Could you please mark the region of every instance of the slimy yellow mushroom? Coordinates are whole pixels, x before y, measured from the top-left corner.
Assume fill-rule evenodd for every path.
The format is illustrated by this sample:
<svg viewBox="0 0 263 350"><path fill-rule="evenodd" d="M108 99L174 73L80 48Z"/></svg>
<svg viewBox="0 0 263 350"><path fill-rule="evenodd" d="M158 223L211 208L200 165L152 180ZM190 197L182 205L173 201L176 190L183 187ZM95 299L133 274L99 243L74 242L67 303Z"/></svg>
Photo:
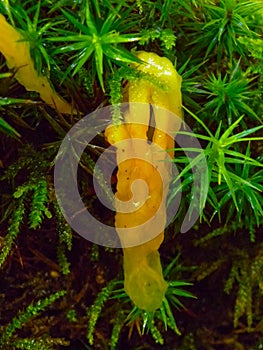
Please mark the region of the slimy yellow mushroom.
<svg viewBox="0 0 263 350"><path fill-rule="evenodd" d="M129 106L129 110L124 116L124 122L130 124L111 125L105 130L105 135L110 144L115 144L119 141L126 140L126 149L116 146L118 171L117 175L115 228L117 232L124 228L134 228L133 232L139 236L145 232L136 232L136 226L146 223L145 230L151 230L151 225L147 226L148 220L155 215L163 228L161 232L153 239L137 246L130 246L123 236L119 234L123 248L124 258L124 288L136 306L147 311L153 311L160 307L168 285L164 279L158 250L164 238L164 230L166 219L166 209L165 200L167 195L171 173L171 163L162 161L168 156L163 152L156 153L153 148L149 157L149 163L139 158L142 150L134 140L138 139L147 140L147 134L150 117L150 105L152 106L155 119L155 127L151 143L158 145L164 150L169 150L169 155L173 157L173 153L170 149L174 147L174 140L164 132L165 130L175 132L179 130L181 123L181 78L170 61L153 53L139 52L138 56L144 63L137 65L137 69L153 76L153 81L157 79L165 89L143 78L139 78L128 83L127 94L128 102L138 102ZM137 179L144 180L148 186L148 195L144 204L132 213L121 212L122 205L120 203L131 200L133 195L131 190L132 184ZM125 159L125 152L129 152L129 159ZM174 113L178 118L172 118L170 112Z"/></svg>
<svg viewBox="0 0 263 350"><path fill-rule="evenodd" d="M7 22L4 16L0 14L0 51L5 57L8 68L16 71L15 77L19 83L25 87L27 91L34 91L39 93L42 100L52 107L58 110L59 112L68 114L72 113L72 107L53 90L50 85L47 78L43 76L39 76L34 68L34 64L30 55L30 48L29 44L20 33Z"/></svg>

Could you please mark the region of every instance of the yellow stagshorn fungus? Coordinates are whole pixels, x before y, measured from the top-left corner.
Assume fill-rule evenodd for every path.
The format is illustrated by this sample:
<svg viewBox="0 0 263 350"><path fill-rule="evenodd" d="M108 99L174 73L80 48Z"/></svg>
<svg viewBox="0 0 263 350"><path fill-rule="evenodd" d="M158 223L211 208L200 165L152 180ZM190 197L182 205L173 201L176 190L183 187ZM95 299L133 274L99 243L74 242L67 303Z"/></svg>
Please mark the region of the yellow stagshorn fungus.
<svg viewBox="0 0 263 350"><path fill-rule="evenodd" d="M72 107L53 90L50 85L47 78L43 76L39 76L34 68L34 64L30 55L30 48L29 44L21 34L7 22L4 16L0 14L0 51L6 59L6 62L9 69L14 69L16 73L15 76L19 83L25 87L27 91L34 91L39 93L42 100L52 107L57 109L60 113L64 113L68 114L72 113Z"/></svg>
<svg viewBox="0 0 263 350"><path fill-rule="evenodd" d="M136 66L139 70L153 75L153 82L157 79L164 89L149 81L149 79L139 78L128 83L127 90L127 96L128 102L138 102L129 106L129 111L124 114L124 124L109 125L104 134L111 145L119 141L126 140L127 144L126 150L116 144L118 170L117 177L117 187L115 195L116 212L115 221L116 230L120 237L124 255L124 288L136 306L147 311L153 311L160 307L167 288L167 284L164 279L158 250L164 238L164 230L166 219L166 209L165 200L167 195L171 173L171 162L161 161L167 158L167 153L172 157L174 152L157 152L153 150L148 156L150 163L138 158L143 151L133 139L148 140L147 134L150 117L150 105L152 106L155 119L155 126L152 137L152 145L156 144L166 151L174 147L174 140L164 132L165 130L175 132L179 130L181 123L181 77L167 58L159 57L156 53L138 52L138 56L144 63ZM130 246L123 235L120 235L120 229L127 228L134 228L133 233L139 236L152 228L150 223L148 228L147 222L153 215L158 215L157 219L161 224L162 232L153 239L137 246ZM121 203L132 199L131 185L137 179L144 180L148 186L148 196L144 204L139 208L131 213L121 212L122 207ZM145 232L136 231L136 226L146 223ZM172 118L170 111L180 118ZM125 152L129 154L129 159L125 158Z"/></svg>

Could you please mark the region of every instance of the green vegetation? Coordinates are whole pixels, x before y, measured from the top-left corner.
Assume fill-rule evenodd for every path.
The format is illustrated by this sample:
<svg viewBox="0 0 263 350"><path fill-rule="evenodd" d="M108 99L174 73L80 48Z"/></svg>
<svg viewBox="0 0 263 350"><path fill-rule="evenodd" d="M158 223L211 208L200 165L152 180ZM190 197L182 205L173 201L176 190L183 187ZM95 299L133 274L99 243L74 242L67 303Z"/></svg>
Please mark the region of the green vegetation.
<svg viewBox="0 0 263 350"><path fill-rule="evenodd" d="M73 106L73 115L62 114L44 103L35 91L27 91L15 79L17 71L7 67L5 58L0 52L0 214L0 302L1 308L0 349L117 349L240 350L260 350L263 345L262 299L263 287L263 155L263 28L263 0L166 0L125 0L59 1L3 0L0 4L0 13L23 35L24 41L30 44L30 54L37 72L47 77L54 89ZM164 274L169 286L161 308L151 313L135 308L123 288L122 251L97 246L74 233L65 221L56 199L53 182L54 162L61 142L72 126L85 115L100 107L111 104L118 105L122 100L126 82L142 76L132 65L137 60L135 52L140 50L151 51L170 59L183 79L182 84L184 119L192 129L203 148L203 153L190 145L182 150L176 146L174 162L179 170L171 185L172 192L168 203L176 198L178 191L183 191L179 210L174 220L165 232L165 240L160 249ZM107 145L102 135L98 135L86 149L81 159L79 170L79 190L87 208L105 223L112 224L114 219L112 213L103 213L94 192L91 175L97 158ZM200 193L197 202L201 210L200 219L190 231L179 235L180 225L193 199L192 185L193 181L192 169L204 155L208 166L208 194ZM98 180L103 186L104 193L109 193L102 174L98 173ZM196 157L189 161L185 152L195 153ZM143 78L150 79L155 85L160 82L145 74ZM182 129L179 133L188 137L189 133Z"/></svg>

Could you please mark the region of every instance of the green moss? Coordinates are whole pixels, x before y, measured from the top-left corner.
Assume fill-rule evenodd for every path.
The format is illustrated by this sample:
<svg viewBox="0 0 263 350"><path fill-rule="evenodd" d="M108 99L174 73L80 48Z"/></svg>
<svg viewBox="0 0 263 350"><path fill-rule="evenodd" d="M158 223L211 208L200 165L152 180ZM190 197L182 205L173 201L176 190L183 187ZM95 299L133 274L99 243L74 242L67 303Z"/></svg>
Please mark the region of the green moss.
<svg viewBox="0 0 263 350"><path fill-rule="evenodd" d="M8 69L3 56L0 56L0 172L1 220L0 256L1 276L0 301L2 310L0 348L5 349L86 349L90 347L108 349L128 348L185 349L259 349L262 345L262 268L263 180L262 159L263 71L262 58L262 1L231 0L173 1L152 0L60 1L0 1L0 11L14 27L21 32L30 46L30 52L37 72L46 75L58 93L73 104L77 112L73 115L61 115L43 103L35 92L27 92L16 81L14 71ZM189 150L176 147L174 161L180 173L172 182L169 203L177 198L178 191L182 190L181 204L174 221L166 231L162 252L165 278L168 282L168 287L159 309L150 313L134 307L124 290L121 273L122 259L120 252L92 245L74 233L65 220L56 202L53 183L53 166L59 145L69 129L87 113L112 103L112 117L117 124L121 120L120 105L125 99L124 93L127 82L142 77L158 87L165 89L155 77L139 72L130 64L138 61L134 53L141 50L151 51L170 59L183 79L182 88L185 121L189 124L201 143L208 166L208 180L200 174L203 186L208 186L208 193L200 191L197 196L192 190L193 179L192 172L202 159L200 153L191 161L186 156L185 151L196 153L189 140ZM107 145L102 135L98 135L91 147L87 147L81 158L79 175L81 196L86 205L97 211L103 222L112 223L113 215L103 213L93 192L91 177L97 158ZM180 225L194 197L201 212L200 219L188 234L178 235ZM96 176L105 195L110 198L111 190L105 181L103 173L98 170ZM111 187L117 186L113 175ZM56 300L63 296L61 304L57 305ZM194 299L188 289L199 298ZM55 310L51 311L53 301Z"/></svg>

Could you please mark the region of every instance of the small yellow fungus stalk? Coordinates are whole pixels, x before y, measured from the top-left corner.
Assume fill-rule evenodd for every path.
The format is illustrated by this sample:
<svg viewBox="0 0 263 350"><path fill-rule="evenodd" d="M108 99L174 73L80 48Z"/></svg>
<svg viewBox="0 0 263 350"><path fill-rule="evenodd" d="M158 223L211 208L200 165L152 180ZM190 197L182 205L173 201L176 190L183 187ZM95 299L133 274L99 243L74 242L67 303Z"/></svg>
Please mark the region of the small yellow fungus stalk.
<svg viewBox="0 0 263 350"><path fill-rule="evenodd" d="M179 130L181 123L181 78L169 60L153 53L139 52L138 56L144 63L137 66L139 70L153 75L153 82L157 79L164 89L151 82L147 79L139 78L128 83L127 92L128 102L138 102L130 105L129 110L124 116L124 122L130 124L110 125L106 130L105 135L110 144L114 144L119 141L126 140L127 144L126 150L116 145L118 170L117 176L116 207L115 225L116 230L126 228L134 228L133 232L141 237L142 232L136 232L136 226L144 224L154 215L158 215L157 220L161 223L162 231L159 235L147 242L137 246L131 246L119 232L124 254L124 288L136 306L147 311L153 311L160 307L167 288L167 284L164 279L158 250L164 238L164 230L166 219L166 209L165 200L167 195L171 173L171 163L162 161L168 158L166 152L156 152L153 147L149 156L150 163L138 158L143 151L133 139L148 140L147 134L150 117L150 104L152 105L155 121L155 127L152 138L152 143L160 146L164 151L174 147L174 140L162 130L175 132ZM144 180L148 186L148 197L143 205L131 213L121 212L122 204L128 201L132 198L131 186L136 179ZM172 118L169 112L173 112L178 118ZM125 160L125 152L132 156ZM146 224L146 230L151 230L151 226ZM173 156L171 149L168 155Z"/></svg>
<svg viewBox="0 0 263 350"><path fill-rule="evenodd" d="M34 64L30 55L30 48L29 44L21 34L7 22L4 16L0 14L0 51L5 57L8 68L16 71L15 77L19 83L25 87L27 91L34 91L39 93L42 100L44 100L47 104L56 109L61 113L65 113L69 114L72 113L72 107L55 92L51 87L46 77L38 75L34 67Z"/></svg>

